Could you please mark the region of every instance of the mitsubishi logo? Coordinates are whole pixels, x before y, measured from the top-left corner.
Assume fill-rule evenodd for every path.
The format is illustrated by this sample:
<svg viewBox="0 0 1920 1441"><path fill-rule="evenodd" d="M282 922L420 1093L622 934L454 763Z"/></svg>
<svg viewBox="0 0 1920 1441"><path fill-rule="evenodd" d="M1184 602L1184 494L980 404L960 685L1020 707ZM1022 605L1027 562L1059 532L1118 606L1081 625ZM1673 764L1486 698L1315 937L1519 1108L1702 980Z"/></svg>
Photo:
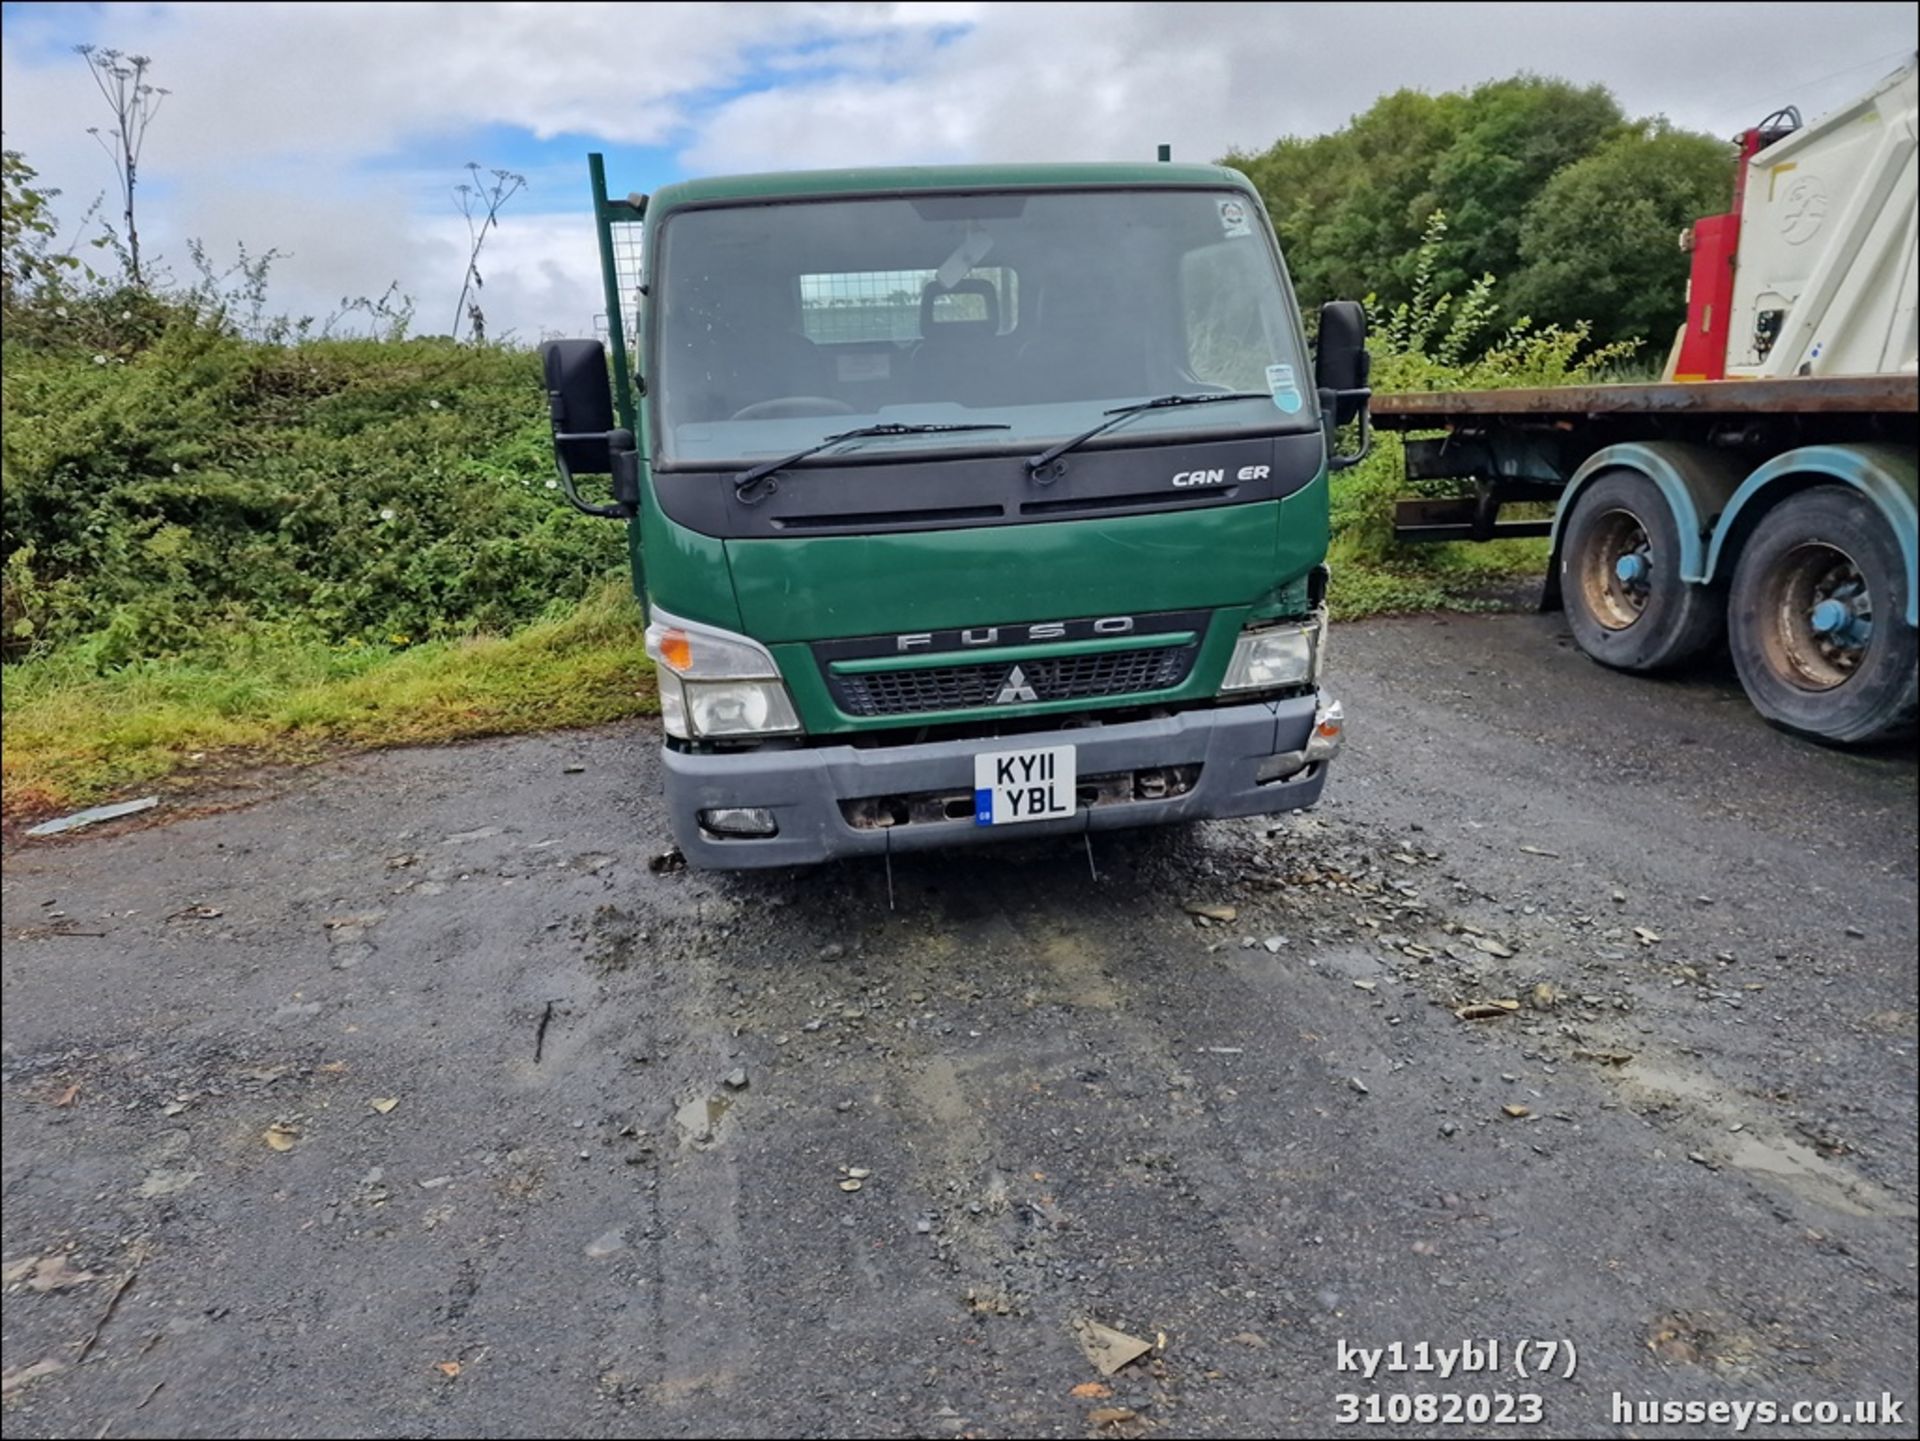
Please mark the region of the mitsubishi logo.
<svg viewBox="0 0 1920 1441"><path fill-rule="evenodd" d="M1004 705L1036 701L1040 698L1027 680L1021 667L1016 664L1009 673L1003 686L994 699L994 705Z"/></svg>

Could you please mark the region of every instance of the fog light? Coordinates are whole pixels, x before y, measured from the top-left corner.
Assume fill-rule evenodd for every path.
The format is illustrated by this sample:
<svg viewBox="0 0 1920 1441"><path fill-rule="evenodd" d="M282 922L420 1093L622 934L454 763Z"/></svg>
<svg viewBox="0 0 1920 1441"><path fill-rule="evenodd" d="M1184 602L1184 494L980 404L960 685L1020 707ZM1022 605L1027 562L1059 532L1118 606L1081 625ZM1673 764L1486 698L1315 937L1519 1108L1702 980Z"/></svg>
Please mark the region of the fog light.
<svg viewBox="0 0 1920 1441"><path fill-rule="evenodd" d="M717 836L730 837L770 837L778 834L777 822L771 810L764 808L729 807L700 810L697 819L702 829Z"/></svg>

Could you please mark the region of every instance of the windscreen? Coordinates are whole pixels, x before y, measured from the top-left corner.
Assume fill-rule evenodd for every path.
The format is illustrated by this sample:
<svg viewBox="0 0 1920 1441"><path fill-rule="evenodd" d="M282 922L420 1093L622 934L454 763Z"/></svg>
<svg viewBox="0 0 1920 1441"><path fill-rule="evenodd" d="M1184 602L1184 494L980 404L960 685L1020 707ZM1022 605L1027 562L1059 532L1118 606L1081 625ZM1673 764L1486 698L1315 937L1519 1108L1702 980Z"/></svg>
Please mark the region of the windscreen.
<svg viewBox="0 0 1920 1441"><path fill-rule="evenodd" d="M1113 435L1118 443L1168 431L1225 433L1306 428L1305 377L1294 314L1267 228L1246 198L1237 191L1184 189L930 195L692 209L665 220L652 292L654 443L662 465L725 465L789 453L835 433L870 424L997 424L1008 428L863 441L859 453L1029 447L1085 431L1113 407L1165 394L1248 390L1256 398L1141 415Z"/></svg>

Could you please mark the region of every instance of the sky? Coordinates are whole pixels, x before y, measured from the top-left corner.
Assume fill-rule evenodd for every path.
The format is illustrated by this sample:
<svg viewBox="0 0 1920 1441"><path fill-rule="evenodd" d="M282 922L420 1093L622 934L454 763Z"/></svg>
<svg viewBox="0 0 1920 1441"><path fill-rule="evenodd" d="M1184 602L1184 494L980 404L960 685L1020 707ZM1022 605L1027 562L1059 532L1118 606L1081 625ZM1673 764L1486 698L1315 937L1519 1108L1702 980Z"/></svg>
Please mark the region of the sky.
<svg viewBox="0 0 1920 1441"><path fill-rule="evenodd" d="M696 175L847 165L1152 158L1158 143L1195 162L1333 128L1403 85L1439 92L1525 71L1608 85L1628 112L1727 135L1790 102L1810 117L1847 100L1914 51L1914 3L1740 4L898 4L388 4L0 4L0 128L62 198L55 205L70 232L93 197L118 185L88 126L110 126L75 44L86 42L152 57L151 81L170 90L147 135L138 207L144 245L187 279L186 241L197 237L215 258L276 248L272 308L325 317L347 296L378 295L393 281L417 300L417 329L444 333L453 323L467 247L453 192L470 160L526 176L481 257L489 332L526 338L589 333L600 293L584 155L601 149L616 196Z"/></svg>

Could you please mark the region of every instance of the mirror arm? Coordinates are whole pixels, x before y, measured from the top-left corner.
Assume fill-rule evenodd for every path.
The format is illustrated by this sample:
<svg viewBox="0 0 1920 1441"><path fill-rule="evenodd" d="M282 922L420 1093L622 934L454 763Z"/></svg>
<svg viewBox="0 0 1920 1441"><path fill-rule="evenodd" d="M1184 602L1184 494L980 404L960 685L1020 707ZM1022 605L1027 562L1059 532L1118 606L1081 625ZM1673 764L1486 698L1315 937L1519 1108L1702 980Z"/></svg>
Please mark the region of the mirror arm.
<svg viewBox="0 0 1920 1441"><path fill-rule="evenodd" d="M1321 388L1318 395L1325 432L1329 471L1343 470L1359 463L1371 452L1370 404L1371 388L1341 389ZM1338 416L1342 401L1353 403L1360 426L1358 448L1350 453L1335 452L1335 434L1339 423Z"/></svg>
<svg viewBox="0 0 1920 1441"><path fill-rule="evenodd" d="M634 434L625 428L617 428L608 434L611 470L610 482L615 502L623 511L623 518L632 518L638 514L640 501L638 456Z"/></svg>
<svg viewBox="0 0 1920 1441"><path fill-rule="evenodd" d="M555 432L555 462L563 492L570 505L583 514L595 518L632 519L638 512L638 479L637 456L632 431L617 429L609 432ZM608 444L612 463L615 500L612 504L598 505L586 501L578 491L572 471L565 458L564 443L572 440L604 440Z"/></svg>

